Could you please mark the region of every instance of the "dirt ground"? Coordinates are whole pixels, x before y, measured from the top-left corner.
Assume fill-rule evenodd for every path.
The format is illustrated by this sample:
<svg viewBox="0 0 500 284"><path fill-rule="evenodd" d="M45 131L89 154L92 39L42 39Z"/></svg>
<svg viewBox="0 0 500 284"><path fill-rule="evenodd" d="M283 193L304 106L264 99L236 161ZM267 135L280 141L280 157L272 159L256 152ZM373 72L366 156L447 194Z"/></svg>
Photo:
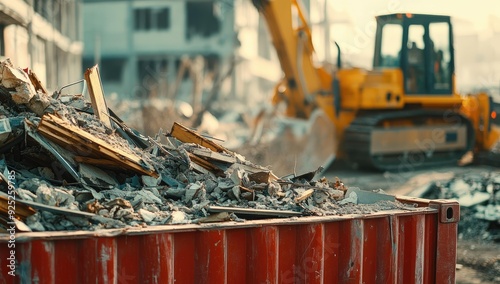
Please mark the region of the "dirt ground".
<svg viewBox="0 0 500 284"><path fill-rule="evenodd" d="M362 170L355 170L340 162L335 162L323 175L330 179L338 177L348 186L368 190L382 189L390 194L401 195L415 195L419 189L425 188L431 182L448 180L454 176L466 173L479 174L486 172L500 172L500 168L484 166L446 167L396 173L387 173ZM484 237L484 232L488 231L488 225L473 218L467 210L462 210L461 219L459 226L459 238L457 246L457 259L456 282L460 284L473 283L500 283L500 243Z"/></svg>

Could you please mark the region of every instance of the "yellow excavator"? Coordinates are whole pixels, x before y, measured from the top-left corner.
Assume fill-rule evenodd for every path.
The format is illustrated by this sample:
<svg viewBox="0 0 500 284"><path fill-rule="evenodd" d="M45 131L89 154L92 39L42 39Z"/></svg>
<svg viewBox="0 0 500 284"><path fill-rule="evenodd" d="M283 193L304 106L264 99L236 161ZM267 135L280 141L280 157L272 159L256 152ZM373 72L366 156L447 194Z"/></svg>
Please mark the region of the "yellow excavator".
<svg viewBox="0 0 500 284"><path fill-rule="evenodd" d="M331 126L323 130L334 133L322 133L321 129L307 138L316 144L311 151L322 151L319 158L330 162L329 155L345 159L359 166L391 171L407 170L431 166L457 163L465 154L491 150L500 138L499 120L497 116L499 106L485 93L463 96L456 92L452 25L449 16L402 13L378 16L373 63L373 70L369 71L358 68L343 68L339 51L336 70L332 73L314 64L311 31L301 6L296 0L252 0L254 5L265 19L284 74L283 80L276 85L273 104L286 103L286 117L308 120L319 110ZM334 140L322 144L322 136ZM312 158L314 154L305 154Z"/></svg>

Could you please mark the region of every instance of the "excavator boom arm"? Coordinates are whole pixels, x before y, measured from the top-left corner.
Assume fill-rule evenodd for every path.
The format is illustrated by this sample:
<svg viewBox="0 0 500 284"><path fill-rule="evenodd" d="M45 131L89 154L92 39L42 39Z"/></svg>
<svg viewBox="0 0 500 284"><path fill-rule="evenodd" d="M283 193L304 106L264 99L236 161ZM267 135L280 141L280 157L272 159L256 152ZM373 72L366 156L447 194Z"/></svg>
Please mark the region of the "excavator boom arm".
<svg viewBox="0 0 500 284"><path fill-rule="evenodd" d="M265 19L284 74L284 78L281 84L282 88L277 88L277 93L274 101L286 100L287 104L287 115L300 118L308 118L313 110L316 106L315 96L319 94L331 93L330 88L331 76L324 76L325 72L314 66L313 57L314 49L312 43L311 31L304 14L303 9L297 0L283 0L277 1L253 0L254 5Z"/></svg>

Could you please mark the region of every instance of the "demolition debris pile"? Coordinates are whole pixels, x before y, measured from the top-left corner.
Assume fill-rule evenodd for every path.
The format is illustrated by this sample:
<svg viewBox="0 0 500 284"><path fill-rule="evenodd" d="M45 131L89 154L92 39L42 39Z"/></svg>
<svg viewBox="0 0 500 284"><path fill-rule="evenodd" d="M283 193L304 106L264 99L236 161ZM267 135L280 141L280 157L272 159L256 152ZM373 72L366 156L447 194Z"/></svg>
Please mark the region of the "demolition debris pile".
<svg viewBox="0 0 500 284"><path fill-rule="evenodd" d="M90 230L136 226L227 221L241 221L241 218L347 214L356 213L365 214L380 210L397 209L418 210L398 202L392 196L381 194L377 199L381 201L370 204L357 205L359 191L346 188L340 180L333 182L324 179L314 180L314 173L279 178L266 168L252 164L243 157L228 150L182 125L174 123L166 138L160 131L155 138L145 136L130 128L106 106L97 67L86 70L85 77L91 103L87 102L82 95L49 95L32 72L16 68L8 60L0 63L0 149L2 156L0 163L1 190L0 195L0 224L15 222L19 231ZM12 199L16 200L14 211L7 207Z"/></svg>
<svg viewBox="0 0 500 284"><path fill-rule="evenodd" d="M446 181L434 182L423 188L416 194L411 194L422 198L433 199L441 198L450 199L456 199L459 203L461 207L461 220L459 223L459 238L467 240L489 240L500 241L500 172L485 172L481 174L471 174L471 173L456 175L452 178Z"/></svg>

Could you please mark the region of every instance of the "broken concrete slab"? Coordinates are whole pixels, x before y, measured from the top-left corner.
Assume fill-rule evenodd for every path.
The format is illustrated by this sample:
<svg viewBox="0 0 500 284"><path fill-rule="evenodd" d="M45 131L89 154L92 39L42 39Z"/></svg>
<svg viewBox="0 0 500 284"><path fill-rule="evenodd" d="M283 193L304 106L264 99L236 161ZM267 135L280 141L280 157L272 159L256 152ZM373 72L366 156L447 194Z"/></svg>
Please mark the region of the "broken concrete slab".
<svg viewBox="0 0 500 284"><path fill-rule="evenodd" d="M0 68L2 75L0 84L6 88L11 89L15 89L15 91L11 92L12 100L17 104L25 104L29 103L29 102L36 92L27 73L22 70L23 69L13 67L10 61L4 61L0 63Z"/></svg>
<svg viewBox="0 0 500 284"><path fill-rule="evenodd" d="M171 213L171 217L168 222L171 224L182 224L188 222L187 217L185 213L181 211L175 211Z"/></svg>
<svg viewBox="0 0 500 284"><path fill-rule="evenodd" d="M358 197L356 192L354 191L353 191L346 195L347 197L340 201L339 204L343 205L346 204L350 203L353 204L358 204Z"/></svg>
<svg viewBox="0 0 500 284"><path fill-rule="evenodd" d="M491 194L487 192L482 192L474 191L476 192L472 192L469 194L465 194L461 195L458 199L460 206L469 207L481 204L487 201L491 198Z"/></svg>
<svg viewBox="0 0 500 284"><path fill-rule="evenodd" d="M138 212L146 223L150 223L156 218L156 214L147 210L143 209L139 209Z"/></svg>
<svg viewBox="0 0 500 284"><path fill-rule="evenodd" d="M81 181L85 183L90 186L95 186L101 188L107 188L105 187L111 188L119 185L116 180L103 170L97 167L83 163L79 163L79 174Z"/></svg>
<svg viewBox="0 0 500 284"><path fill-rule="evenodd" d="M494 221L499 222L500 220L500 205L489 204L485 206L479 205L476 207L477 213L474 215L476 218L490 221Z"/></svg>
<svg viewBox="0 0 500 284"><path fill-rule="evenodd" d="M358 188L354 187L350 187L345 194L346 196L350 196L351 193L355 193L357 198L357 204L373 204L380 201L386 201L384 200L392 201L396 201L395 196L387 194L380 193L369 191L362 190Z"/></svg>

